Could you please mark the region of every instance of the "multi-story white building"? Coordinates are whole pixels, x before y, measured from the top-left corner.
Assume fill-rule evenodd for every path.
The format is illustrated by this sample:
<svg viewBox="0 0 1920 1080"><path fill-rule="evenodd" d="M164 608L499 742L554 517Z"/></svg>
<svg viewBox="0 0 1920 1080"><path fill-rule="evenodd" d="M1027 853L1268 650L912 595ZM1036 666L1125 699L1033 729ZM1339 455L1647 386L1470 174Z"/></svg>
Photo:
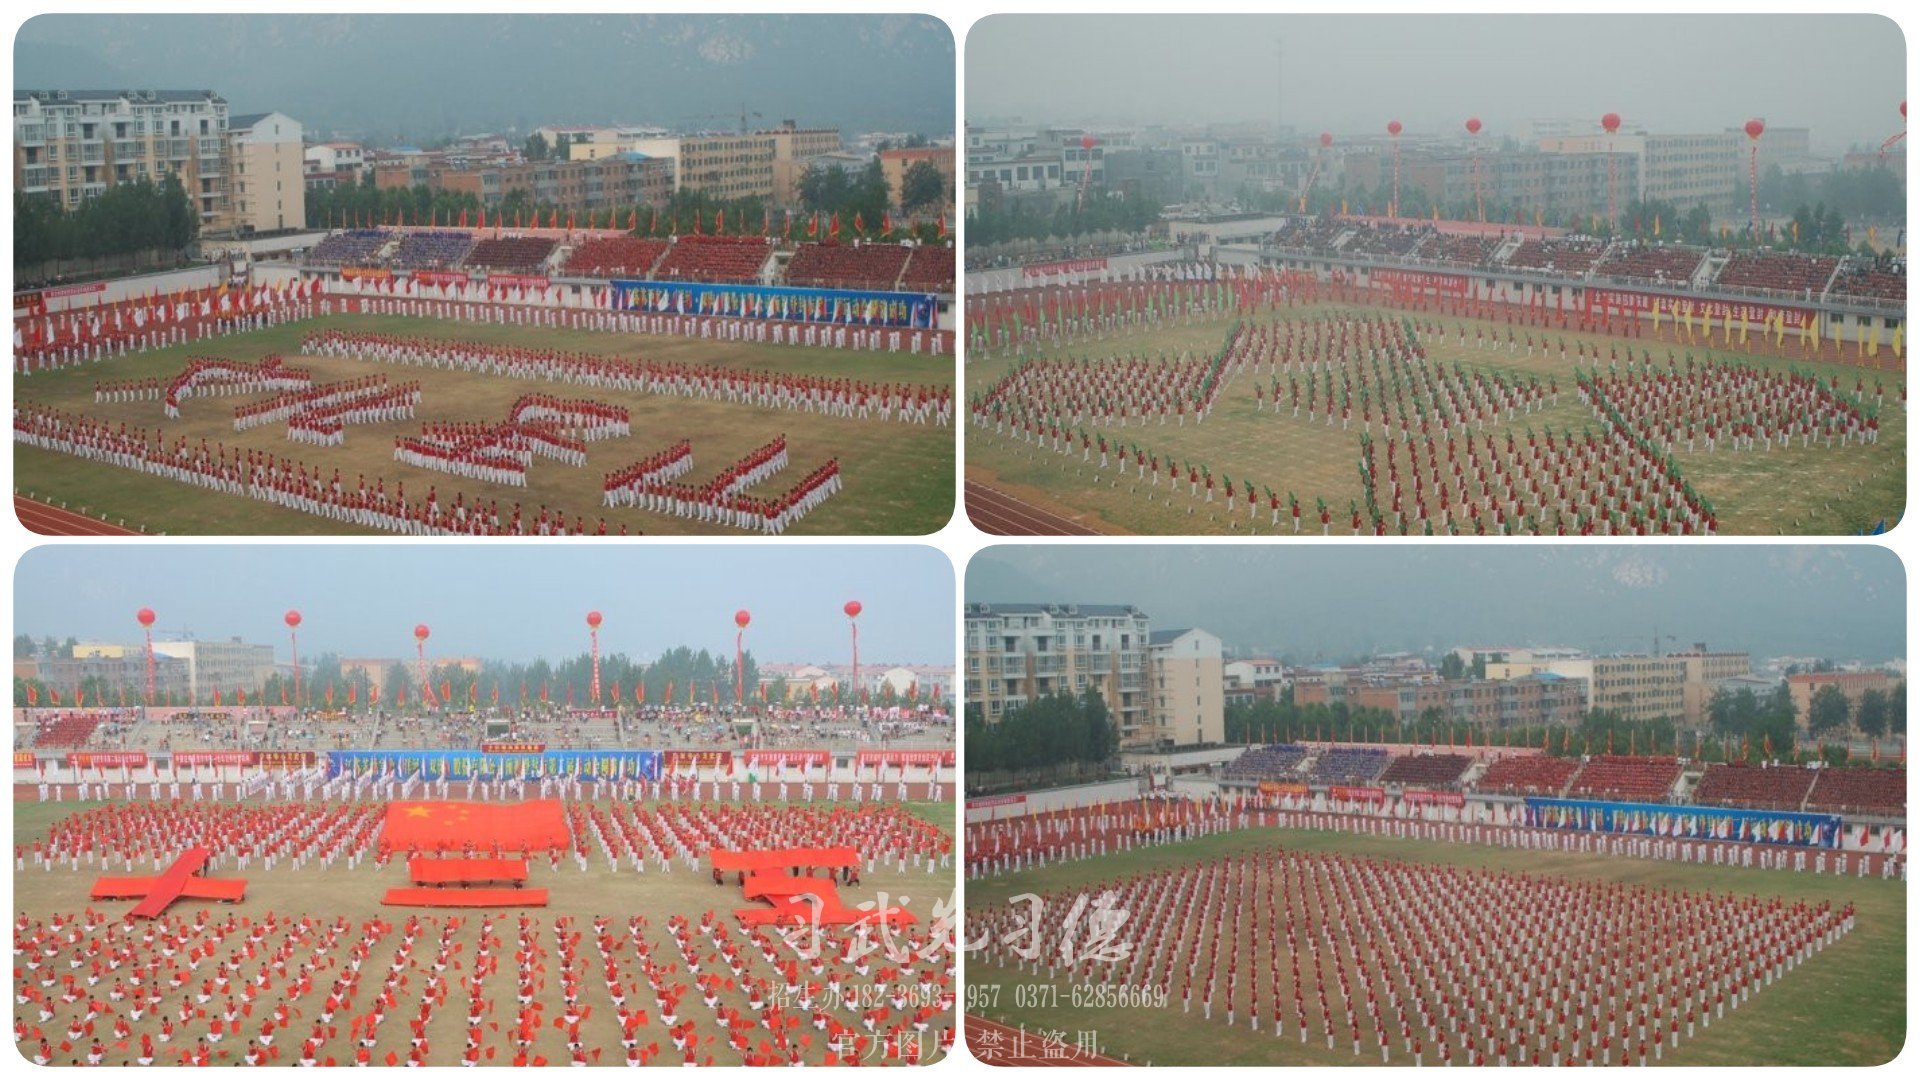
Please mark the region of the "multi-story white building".
<svg viewBox="0 0 1920 1080"><path fill-rule="evenodd" d="M228 132L231 181L230 216L223 229L241 235L305 228L305 156L300 122L281 113L273 112L231 117Z"/></svg>
<svg viewBox="0 0 1920 1080"><path fill-rule="evenodd" d="M170 656L185 661L187 668L187 685L193 701L207 700L216 690L227 696L243 688L250 694L258 693L276 670L272 645L249 644L236 637L223 641L155 641L152 648L157 656Z"/></svg>
<svg viewBox="0 0 1920 1080"><path fill-rule="evenodd" d="M1188 746L1218 744L1224 741L1224 666L1222 640L1204 630L1186 628L1150 632L1149 651L1152 702L1149 730L1141 741L1159 745Z"/></svg>
<svg viewBox="0 0 1920 1080"><path fill-rule="evenodd" d="M14 95L14 182L17 193L50 196L70 210L113 185L177 176L197 209L203 229L218 229L229 211L228 141L229 113L227 100L210 90L17 90Z"/></svg>
<svg viewBox="0 0 1920 1080"><path fill-rule="evenodd" d="M964 682L967 705L979 707L986 722L998 722L1008 710L1042 697L1096 691L1106 703L1124 745L1150 739L1149 664L1149 623L1147 615L1131 605L1015 604L971 604L967 606Z"/></svg>

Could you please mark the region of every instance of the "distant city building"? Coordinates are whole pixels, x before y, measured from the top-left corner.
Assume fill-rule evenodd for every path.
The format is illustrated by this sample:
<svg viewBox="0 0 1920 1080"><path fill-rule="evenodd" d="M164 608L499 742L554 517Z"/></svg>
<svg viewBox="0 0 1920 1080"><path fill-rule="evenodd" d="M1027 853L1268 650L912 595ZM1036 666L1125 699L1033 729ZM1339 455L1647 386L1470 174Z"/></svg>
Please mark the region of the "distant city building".
<svg viewBox="0 0 1920 1080"><path fill-rule="evenodd" d="M795 120L787 119L776 128L756 133L771 138L773 143L772 200L781 206L796 206L799 201L799 182L809 162L825 155L836 154L843 150L838 128L800 128Z"/></svg>
<svg viewBox="0 0 1920 1080"><path fill-rule="evenodd" d="M212 90L16 90L14 94L14 186L18 193L53 197L67 210L76 209L84 199L102 194L111 186L145 180L158 183L166 176L177 176L197 210L203 231L218 231L229 210L228 102Z"/></svg>
<svg viewBox="0 0 1920 1080"><path fill-rule="evenodd" d="M1150 730L1143 742L1161 745L1186 746L1224 743L1224 663L1221 639L1207 631L1196 629L1173 629L1149 632L1148 652L1151 669L1151 689Z"/></svg>
<svg viewBox="0 0 1920 1080"><path fill-rule="evenodd" d="M673 193L673 167L671 161L629 152L588 160L527 162L470 168L394 167L391 179L377 170L376 183L383 187L422 184L430 189L472 194L486 207L498 206L513 190L525 191L534 203L555 205L564 210L588 210L665 204Z"/></svg>
<svg viewBox="0 0 1920 1080"><path fill-rule="evenodd" d="M986 722L998 722L1007 711L1043 697L1062 694L1077 696L1091 689L1104 700L1124 746L1152 738L1148 680L1149 619L1145 613L1130 605L1018 604L968 604L965 613L965 703L979 707Z"/></svg>
<svg viewBox="0 0 1920 1080"><path fill-rule="evenodd" d="M701 134L638 138L622 146L626 149L672 161L675 191L697 191L717 199L773 199L775 142L770 135Z"/></svg>
<svg viewBox="0 0 1920 1080"><path fill-rule="evenodd" d="M1687 724L1696 728L1703 727L1708 721L1708 708L1712 698L1719 688L1733 681L1749 678L1752 674L1751 657L1746 651L1710 651L1704 643L1695 643L1690 649L1668 654L1685 662L1682 717Z"/></svg>
<svg viewBox="0 0 1920 1080"><path fill-rule="evenodd" d="M1794 710L1795 721L1804 734L1808 729L1809 711L1812 698L1821 688L1829 686L1837 687L1846 697L1850 711L1857 710L1862 695L1871 690L1887 693L1901 680L1884 670L1855 671L1804 672L1787 676L1786 681Z"/></svg>
<svg viewBox="0 0 1920 1080"><path fill-rule="evenodd" d="M335 141L305 146L303 153L303 177L310 189L324 189L343 184L357 183L367 162L366 149L356 142Z"/></svg>
<svg viewBox="0 0 1920 1080"><path fill-rule="evenodd" d="M176 641L154 641L154 653L183 660L187 668L187 685L190 699L200 701L209 698L217 691L227 696L244 689L249 694L257 693L277 670L271 645L247 643L236 637L223 641L180 640Z"/></svg>
<svg viewBox="0 0 1920 1080"><path fill-rule="evenodd" d="M306 227L304 160L301 123L281 113L273 112L230 117L228 137L232 174L231 215L225 230L240 235L275 232Z"/></svg>
<svg viewBox="0 0 1920 1080"><path fill-rule="evenodd" d="M95 680L112 696L106 701L95 704L118 704L122 691L129 705L143 704L147 681L145 645L127 645L81 642L68 652L15 663L15 678L34 679L61 694L64 701L71 701L73 691ZM186 660L158 653L157 646L153 669L155 702L190 699L190 672Z"/></svg>
<svg viewBox="0 0 1920 1080"><path fill-rule="evenodd" d="M903 148L880 151L878 155L889 193L889 203L896 208L900 208L905 174L915 163L930 162L942 176L944 201L950 202L953 194L955 175L955 153L951 146L939 147Z"/></svg>

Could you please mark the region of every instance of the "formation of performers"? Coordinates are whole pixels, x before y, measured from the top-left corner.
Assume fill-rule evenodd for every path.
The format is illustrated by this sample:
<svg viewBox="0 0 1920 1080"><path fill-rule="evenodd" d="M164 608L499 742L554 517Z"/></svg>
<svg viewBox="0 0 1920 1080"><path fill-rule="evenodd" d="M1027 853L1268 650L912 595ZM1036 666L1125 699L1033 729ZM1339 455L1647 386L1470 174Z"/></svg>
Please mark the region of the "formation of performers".
<svg viewBox="0 0 1920 1080"><path fill-rule="evenodd" d="M1327 311L1308 317L1234 323L1220 351L1176 356L1023 361L969 403L974 427L1095 468L1096 483L1110 471L1141 499L1169 505L1183 493L1193 507L1220 504L1229 524L1244 505L1248 530L1318 524L1323 535L1338 526L1355 534L1711 535L1719 527L1715 507L1686 482L1678 454L1867 445L1876 442L1888 388L1859 376L1850 393L1840 379L1669 355L1663 371L1648 351L1613 347L1601 372L1601 346L1591 346L1591 368L1572 372L1575 391L1600 426L1536 431L1527 418L1560 405L1559 379L1431 363L1422 341L1444 337L1447 329L1432 318ZM1239 479L1125 434L1131 428L1197 426L1214 417L1223 391L1234 378L1251 381L1254 415L1358 433L1361 494L1341 513L1320 497L1309 515L1295 494ZM1574 344L1576 362L1588 362L1584 341ZM1526 351L1551 347L1528 334Z"/></svg>
<svg viewBox="0 0 1920 1080"><path fill-rule="evenodd" d="M531 379L793 410L848 419L950 424L952 416L951 389L944 386L828 378L694 364L668 364L594 354L441 339L328 330L307 335L301 351L309 355L338 356L520 379Z"/></svg>
<svg viewBox="0 0 1920 1080"><path fill-rule="evenodd" d="M969 937L981 941L988 963L1053 979L1150 993L1198 1022L1239 1025L1263 1038L1290 1039L1386 1064L1539 1065L1652 1065L1808 962L1855 928L1852 906L1720 895L1344 855L1269 848L1256 853L1221 856L969 913Z"/></svg>

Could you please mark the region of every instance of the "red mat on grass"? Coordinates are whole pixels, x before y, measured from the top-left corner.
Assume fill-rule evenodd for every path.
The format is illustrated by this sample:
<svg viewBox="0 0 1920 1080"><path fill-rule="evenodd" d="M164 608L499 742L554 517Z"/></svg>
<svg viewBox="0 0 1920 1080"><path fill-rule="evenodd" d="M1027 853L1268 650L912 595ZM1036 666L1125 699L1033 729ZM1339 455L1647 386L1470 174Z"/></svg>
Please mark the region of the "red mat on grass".
<svg viewBox="0 0 1920 1080"><path fill-rule="evenodd" d="M201 899L235 902L244 898L247 882L243 879L209 879L195 876L210 861L211 851L205 848L193 848L185 851L157 877L137 878L100 878L94 883L90 895L94 900L141 898L129 914L134 917L157 918L173 902L180 899Z"/></svg>
<svg viewBox="0 0 1920 1080"><path fill-rule="evenodd" d="M413 857L408 862L410 878L415 885L435 885L488 882L525 882L530 874L526 859L470 858L441 858Z"/></svg>
<svg viewBox="0 0 1920 1080"><path fill-rule="evenodd" d="M811 925L817 920L819 925L850 925L865 922L878 922L899 926L910 925L918 921L911 913L899 908L868 910L847 906L840 896L836 883L826 878L795 877L780 874L749 876L742 889L747 898L765 900L769 907L737 910L733 913L746 925Z"/></svg>
<svg viewBox="0 0 1920 1080"><path fill-rule="evenodd" d="M529 888L523 889L501 888L464 889L458 888L389 888L381 903L392 906L497 908L524 907L543 907L548 905L548 890L544 888Z"/></svg>
<svg viewBox="0 0 1920 1080"><path fill-rule="evenodd" d="M709 853L713 868L726 872L744 871L751 873L767 871L784 871L792 867L811 868L837 868L859 865L860 860L856 848L843 847L733 850L712 849Z"/></svg>

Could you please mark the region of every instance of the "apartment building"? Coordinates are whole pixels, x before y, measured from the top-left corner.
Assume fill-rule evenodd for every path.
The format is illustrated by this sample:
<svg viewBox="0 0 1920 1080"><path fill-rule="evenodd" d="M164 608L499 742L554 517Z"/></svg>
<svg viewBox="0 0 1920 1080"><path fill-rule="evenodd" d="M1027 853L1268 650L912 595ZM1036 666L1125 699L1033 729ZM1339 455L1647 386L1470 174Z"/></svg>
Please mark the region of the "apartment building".
<svg viewBox="0 0 1920 1080"><path fill-rule="evenodd" d="M965 616L965 697L967 705L978 707L987 723L997 722L1010 710L1040 697L1096 691L1105 701L1123 745L1150 740L1152 723L1149 695L1149 617L1130 605L1012 604L968 604Z"/></svg>
<svg viewBox="0 0 1920 1080"><path fill-rule="evenodd" d="M52 197L68 210L114 185L177 176L196 207L203 230L219 229L229 209L228 141L229 110L227 101L212 90L16 90L14 96L14 185L17 193Z"/></svg>

